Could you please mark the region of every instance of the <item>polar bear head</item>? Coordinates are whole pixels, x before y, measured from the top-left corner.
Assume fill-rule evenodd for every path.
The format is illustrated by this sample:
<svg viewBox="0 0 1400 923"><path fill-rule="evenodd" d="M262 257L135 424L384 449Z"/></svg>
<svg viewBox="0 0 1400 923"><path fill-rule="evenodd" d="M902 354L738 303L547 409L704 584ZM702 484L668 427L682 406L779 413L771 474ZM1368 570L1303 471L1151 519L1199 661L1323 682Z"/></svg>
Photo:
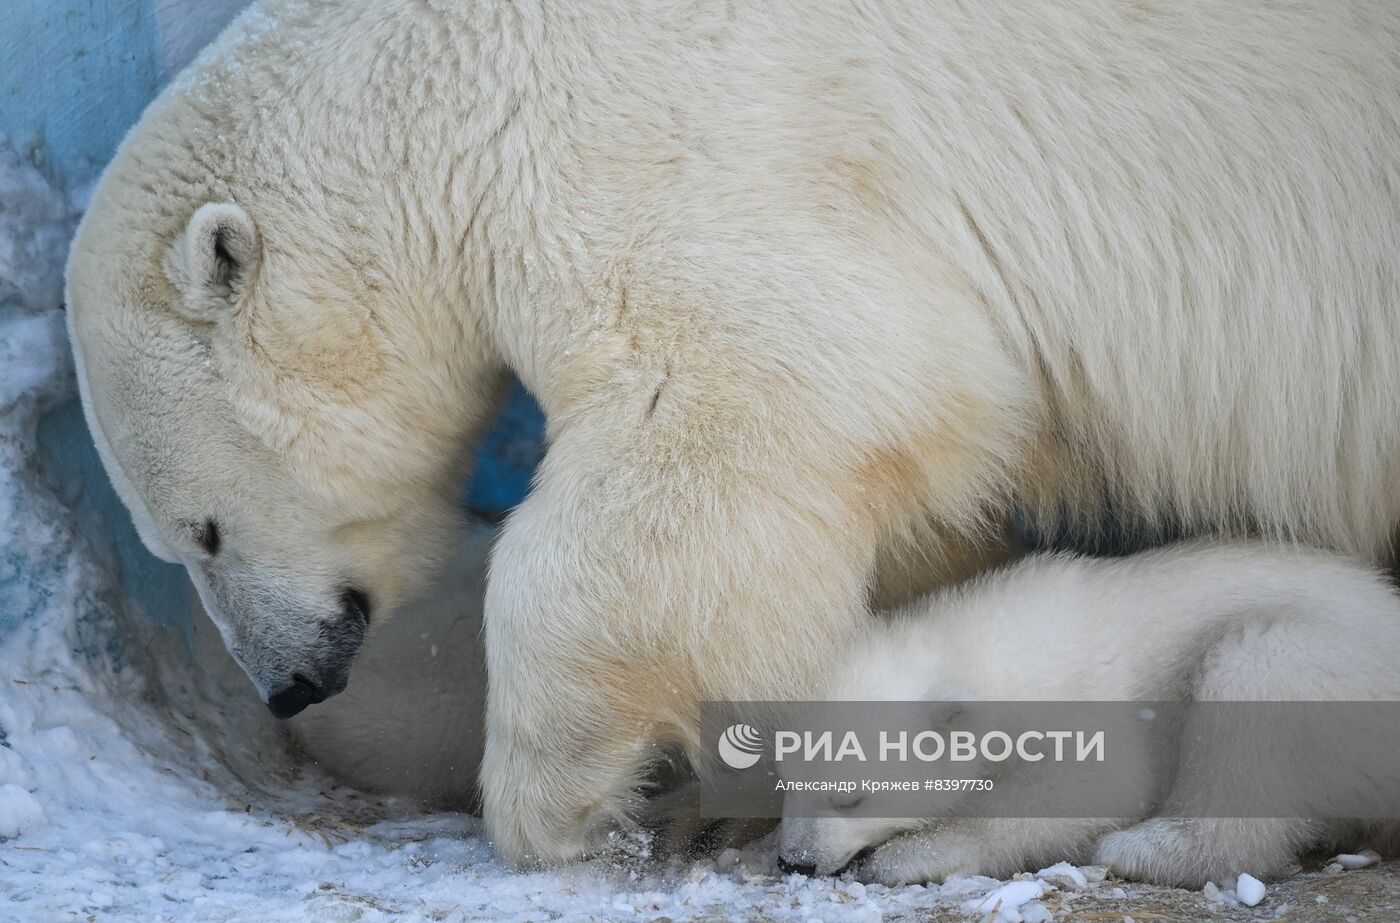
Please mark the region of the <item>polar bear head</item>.
<svg viewBox="0 0 1400 923"><path fill-rule="evenodd" d="M227 168L216 155L192 150L188 131L171 129L176 115L161 110L136 129L100 183L73 246L68 269L68 314L83 406L101 457L146 546L161 559L183 564L229 648L275 714L284 718L345 688L351 663L374 623L400 606L457 541L459 491L470 446L504 392L505 372L476 325L451 305L421 265L406 265L382 222L355 214L357 189L323 193L312 175L292 178L244 150L245 164Z"/></svg>

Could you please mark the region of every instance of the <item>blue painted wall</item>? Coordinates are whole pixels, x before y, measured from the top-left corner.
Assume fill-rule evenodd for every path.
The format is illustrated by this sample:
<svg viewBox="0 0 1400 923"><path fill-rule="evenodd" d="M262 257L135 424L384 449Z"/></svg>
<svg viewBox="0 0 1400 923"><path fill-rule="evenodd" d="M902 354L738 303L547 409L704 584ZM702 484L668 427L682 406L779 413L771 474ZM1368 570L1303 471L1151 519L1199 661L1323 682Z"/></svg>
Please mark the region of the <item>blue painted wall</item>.
<svg viewBox="0 0 1400 923"><path fill-rule="evenodd" d="M0 130L35 161L50 178L68 184L89 181L111 156L123 135L162 84L164 76L154 5L148 0L19 0L6 6L0 31Z"/></svg>
<svg viewBox="0 0 1400 923"><path fill-rule="evenodd" d="M60 187L80 191L90 185L149 101L245 4L244 0L19 0L7 4L0 16L0 133ZM86 521L111 537L126 593L151 616L174 627L188 628L191 594L183 569L157 561L143 549L102 468L75 400L55 410L40 423L40 439L49 475ZM499 425L488 435L476 457L475 475L464 491L464 504L472 514L496 521L523 497L542 451L543 419L533 401L516 385Z"/></svg>
<svg viewBox="0 0 1400 923"><path fill-rule="evenodd" d="M0 131L57 186L80 190L91 183L166 78L154 8L150 0L20 0L6 9L0 39ZM50 477L88 523L102 522L113 539L124 587L146 612L171 625L186 626L190 600L188 585L181 569L154 560L141 546L100 465L77 404L73 402L54 410L41 422L40 435Z"/></svg>

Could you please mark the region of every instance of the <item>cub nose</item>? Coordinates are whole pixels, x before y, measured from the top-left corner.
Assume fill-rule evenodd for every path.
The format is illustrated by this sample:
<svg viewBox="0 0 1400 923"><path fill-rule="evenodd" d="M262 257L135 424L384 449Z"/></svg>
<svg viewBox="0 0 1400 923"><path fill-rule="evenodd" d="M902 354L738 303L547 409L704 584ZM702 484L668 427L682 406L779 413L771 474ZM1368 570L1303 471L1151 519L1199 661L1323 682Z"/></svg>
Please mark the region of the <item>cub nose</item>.
<svg viewBox="0 0 1400 923"><path fill-rule="evenodd" d="M794 873L803 875L809 877L815 877L817 867L813 864L802 864L788 861L780 856L777 863L780 871L786 874Z"/></svg>
<svg viewBox="0 0 1400 923"><path fill-rule="evenodd" d="M322 689L300 674L294 674L291 686L269 697L267 705L274 717L281 720L289 719L302 711L310 705L325 701L326 695Z"/></svg>

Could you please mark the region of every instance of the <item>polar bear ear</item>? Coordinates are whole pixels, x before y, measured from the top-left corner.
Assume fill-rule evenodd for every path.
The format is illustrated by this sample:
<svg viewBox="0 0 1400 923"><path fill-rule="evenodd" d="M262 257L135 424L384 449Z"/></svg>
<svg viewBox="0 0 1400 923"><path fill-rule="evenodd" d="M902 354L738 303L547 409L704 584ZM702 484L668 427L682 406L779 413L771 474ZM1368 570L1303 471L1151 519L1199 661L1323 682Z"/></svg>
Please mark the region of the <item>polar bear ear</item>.
<svg viewBox="0 0 1400 923"><path fill-rule="evenodd" d="M213 322L231 312L256 275L261 257L259 236L253 219L238 205L231 203L210 203L202 206L194 213L184 231L171 245L166 258L167 274L180 296L177 309L192 321Z"/></svg>

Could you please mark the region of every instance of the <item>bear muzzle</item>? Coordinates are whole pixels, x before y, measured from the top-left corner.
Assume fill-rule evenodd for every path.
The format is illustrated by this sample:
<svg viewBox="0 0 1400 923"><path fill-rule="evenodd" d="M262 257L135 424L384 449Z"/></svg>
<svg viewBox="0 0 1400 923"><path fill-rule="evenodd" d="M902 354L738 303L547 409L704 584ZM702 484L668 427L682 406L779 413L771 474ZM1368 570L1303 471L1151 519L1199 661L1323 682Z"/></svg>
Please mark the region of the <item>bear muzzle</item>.
<svg viewBox="0 0 1400 923"><path fill-rule="evenodd" d="M280 720L286 720L298 714L310 705L322 703L328 696L323 689L300 674L294 674L292 685L269 697L266 704L274 717Z"/></svg>
<svg viewBox="0 0 1400 923"><path fill-rule="evenodd" d="M348 684L350 668L363 643L369 620L371 606L367 594L352 588L341 593L341 612L338 618L323 624L320 632L321 654L315 670L292 673L290 684L268 696L266 703L273 716L281 720L286 720L344 690Z"/></svg>

